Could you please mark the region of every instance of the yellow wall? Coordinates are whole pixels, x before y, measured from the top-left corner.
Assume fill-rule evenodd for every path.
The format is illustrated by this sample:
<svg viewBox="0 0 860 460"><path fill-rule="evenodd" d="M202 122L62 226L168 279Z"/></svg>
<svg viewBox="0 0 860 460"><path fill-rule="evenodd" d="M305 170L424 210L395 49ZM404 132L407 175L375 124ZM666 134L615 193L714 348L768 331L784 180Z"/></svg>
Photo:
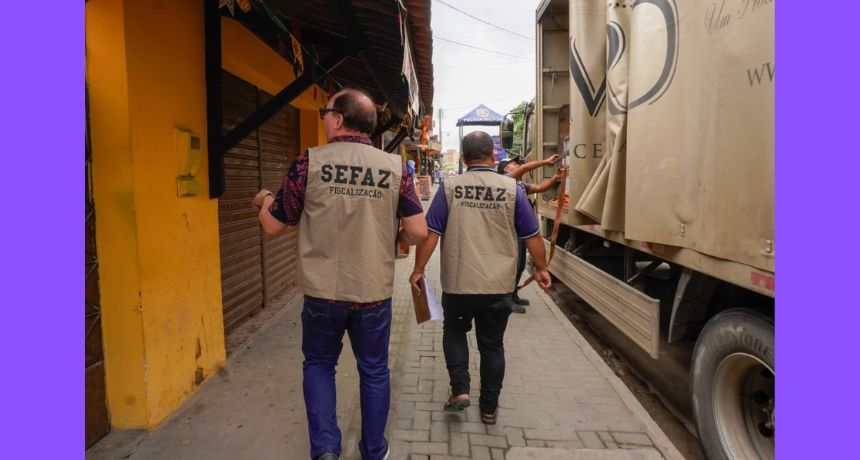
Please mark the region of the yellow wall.
<svg viewBox="0 0 860 460"><path fill-rule="evenodd" d="M273 95L279 92L295 79L292 65L290 64L238 22L226 17L222 17L222 68ZM325 94L319 87L312 87L291 102L292 106L301 109L316 111L318 107L325 106L327 99Z"/></svg>
<svg viewBox="0 0 860 460"><path fill-rule="evenodd" d="M154 427L197 389L199 372L205 379L225 363L221 299L217 201L208 199L205 157L197 177L202 186L198 197L178 198L176 192L177 161L173 128L180 127L200 134L206 150L206 117L202 2L140 2L116 0L87 1L87 74L91 99L91 123L93 139L93 188L97 216L96 229L100 268L107 391L112 424L116 428Z"/></svg>
<svg viewBox="0 0 860 460"><path fill-rule="evenodd" d="M203 2L139 2L128 0L92 0L86 3L87 61L93 152L93 190L96 207L96 233L99 252L107 392L113 428L153 428L197 390L199 373L205 379L225 364L221 291L217 200L208 200L208 189ZM222 20L223 67L273 95L293 80L292 67L234 20ZM197 176L201 192L195 197L177 198L176 191L177 160L174 145L174 127L189 130L201 135L203 160ZM303 149L325 141L315 108L325 105L325 96L319 88L311 89L292 102L300 111L300 144Z"/></svg>
<svg viewBox="0 0 860 460"><path fill-rule="evenodd" d="M137 244L138 240L130 125L124 29L121 19L124 14L122 1L96 0L86 3L86 53L93 156L93 195L97 206L96 221L101 291L102 321L108 400L114 427L147 427L146 377L142 301L139 290L140 276Z"/></svg>
<svg viewBox="0 0 860 460"><path fill-rule="evenodd" d="M273 95L279 92L296 78L292 66L237 21L223 16L222 21L222 68L265 91ZM292 101L291 105L300 109L300 149L303 153L307 148L327 143L318 115L317 108L326 106L327 96L321 88L314 86Z"/></svg>

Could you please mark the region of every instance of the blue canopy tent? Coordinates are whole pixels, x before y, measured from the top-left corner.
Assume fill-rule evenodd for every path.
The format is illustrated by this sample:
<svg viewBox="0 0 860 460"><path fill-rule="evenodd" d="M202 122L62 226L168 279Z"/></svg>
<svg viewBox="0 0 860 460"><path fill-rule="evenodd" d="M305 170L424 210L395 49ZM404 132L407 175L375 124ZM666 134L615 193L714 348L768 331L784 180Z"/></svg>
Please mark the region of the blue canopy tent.
<svg viewBox="0 0 860 460"><path fill-rule="evenodd" d="M483 104L481 104L474 109L458 119L456 124L459 128L460 152L462 152L463 126L494 126L498 127L505 117L497 113ZM496 159L506 158L508 153L499 147L499 151L494 152ZM463 170L462 156L459 162L459 173L462 174ZM505 154L502 156L501 152Z"/></svg>

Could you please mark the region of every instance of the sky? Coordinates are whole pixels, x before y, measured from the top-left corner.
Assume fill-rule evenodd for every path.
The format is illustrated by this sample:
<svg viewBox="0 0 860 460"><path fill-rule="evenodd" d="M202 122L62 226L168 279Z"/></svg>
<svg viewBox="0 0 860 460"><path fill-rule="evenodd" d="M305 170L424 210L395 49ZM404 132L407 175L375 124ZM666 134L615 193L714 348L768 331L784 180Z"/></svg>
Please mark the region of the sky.
<svg viewBox="0 0 860 460"><path fill-rule="evenodd" d="M448 4L491 23L525 36L529 39L500 30L454 10L437 0L432 0L431 23L433 34L434 100L434 120L439 121L439 109L443 109L442 128L443 150L459 148L459 130L455 121L482 103L491 109L503 115L515 107L519 102L532 100L535 90L535 44L534 40L536 0L443 0ZM440 39L451 40L509 55L503 56L450 43ZM464 127L464 134L476 130L485 130L491 135L498 134L498 127ZM433 134L440 133L438 123Z"/></svg>

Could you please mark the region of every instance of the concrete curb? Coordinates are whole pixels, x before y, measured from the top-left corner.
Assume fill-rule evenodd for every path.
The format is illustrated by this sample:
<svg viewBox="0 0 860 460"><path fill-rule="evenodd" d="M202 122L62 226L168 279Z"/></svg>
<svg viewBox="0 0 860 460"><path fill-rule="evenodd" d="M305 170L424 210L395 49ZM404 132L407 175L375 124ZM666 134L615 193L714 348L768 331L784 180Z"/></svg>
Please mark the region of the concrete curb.
<svg viewBox="0 0 860 460"><path fill-rule="evenodd" d="M575 328L547 294L532 284L526 289L532 289L536 291L537 295L563 326L565 330L581 349L585 355L609 382L627 408L643 423L649 436L656 446L667 459L676 460L683 460L683 456L658 426L650 415L627 387L615 374L579 332Z"/></svg>

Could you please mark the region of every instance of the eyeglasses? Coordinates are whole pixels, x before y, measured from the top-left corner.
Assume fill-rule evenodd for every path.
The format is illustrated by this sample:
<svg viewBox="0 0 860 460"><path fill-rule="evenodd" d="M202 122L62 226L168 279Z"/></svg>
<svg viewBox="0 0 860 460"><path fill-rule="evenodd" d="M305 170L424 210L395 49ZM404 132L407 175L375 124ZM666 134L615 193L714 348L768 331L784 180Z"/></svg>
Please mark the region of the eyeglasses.
<svg viewBox="0 0 860 460"><path fill-rule="evenodd" d="M342 113L335 109L328 108L322 107L324 108L319 108L319 113L320 119L324 119L325 115L330 112L335 113L341 114Z"/></svg>

